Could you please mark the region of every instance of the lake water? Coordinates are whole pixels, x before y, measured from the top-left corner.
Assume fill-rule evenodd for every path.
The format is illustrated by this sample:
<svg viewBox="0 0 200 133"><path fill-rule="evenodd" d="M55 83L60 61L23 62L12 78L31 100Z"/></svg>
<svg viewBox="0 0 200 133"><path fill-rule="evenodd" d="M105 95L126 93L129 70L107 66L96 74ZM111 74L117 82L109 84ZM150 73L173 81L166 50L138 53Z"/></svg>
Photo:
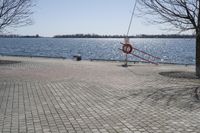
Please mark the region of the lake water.
<svg viewBox="0 0 200 133"><path fill-rule="evenodd" d="M7 55L30 56L34 56L57 57L62 57L70 59L77 54L81 54L82 58L86 60L91 59L116 60L124 60L124 54L118 49L122 46L119 42L123 42L123 39L89 39L83 38L85 39L59 38L0 38L0 55ZM130 40L134 45L134 47L147 52L158 57L162 58L162 62L182 64L195 64L195 39L146 39L142 38L138 39L135 38ZM138 61L138 59L132 56L129 56L129 60L134 61Z"/></svg>

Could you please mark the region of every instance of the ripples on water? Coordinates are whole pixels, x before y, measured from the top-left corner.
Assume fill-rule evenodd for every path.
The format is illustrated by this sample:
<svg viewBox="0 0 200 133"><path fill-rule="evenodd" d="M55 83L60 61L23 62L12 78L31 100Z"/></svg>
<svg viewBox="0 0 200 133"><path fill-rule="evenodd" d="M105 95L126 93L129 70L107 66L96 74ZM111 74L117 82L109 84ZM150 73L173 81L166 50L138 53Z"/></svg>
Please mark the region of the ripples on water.
<svg viewBox="0 0 200 133"><path fill-rule="evenodd" d="M123 60L124 56L121 51L117 49L121 47L120 40L122 43L123 39L82 39L60 38L0 38L0 55L9 55L32 56L40 56L55 57L59 57L72 58L76 54L81 54L83 59L94 59L115 60ZM185 64L195 64L195 39L143 39L145 38L137 39L134 38L130 41L135 44L133 45L137 48L164 59L164 62L172 63ZM129 56L129 60L135 61L139 59Z"/></svg>

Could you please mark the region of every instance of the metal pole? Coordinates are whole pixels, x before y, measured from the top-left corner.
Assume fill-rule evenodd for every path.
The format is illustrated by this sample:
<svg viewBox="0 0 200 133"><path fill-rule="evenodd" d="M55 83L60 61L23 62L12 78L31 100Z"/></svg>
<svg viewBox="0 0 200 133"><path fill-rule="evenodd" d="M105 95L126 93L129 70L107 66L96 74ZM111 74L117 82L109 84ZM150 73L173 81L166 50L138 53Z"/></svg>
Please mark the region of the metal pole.
<svg viewBox="0 0 200 133"><path fill-rule="evenodd" d="M128 67L128 54L126 54L125 63L125 67Z"/></svg>

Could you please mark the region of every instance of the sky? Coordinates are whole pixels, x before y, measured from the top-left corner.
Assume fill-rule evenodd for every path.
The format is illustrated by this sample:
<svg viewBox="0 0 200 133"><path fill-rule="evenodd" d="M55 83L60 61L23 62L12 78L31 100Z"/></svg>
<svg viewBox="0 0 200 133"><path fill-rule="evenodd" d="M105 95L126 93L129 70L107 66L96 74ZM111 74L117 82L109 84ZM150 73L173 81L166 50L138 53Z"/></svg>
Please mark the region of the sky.
<svg viewBox="0 0 200 133"><path fill-rule="evenodd" d="M122 35L126 34L130 20L131 15L135 0L36 0L36 4L33 8L34 13L32 16L33 24L25 27L21 27L16 29L12 29L11 32L15 34L26 35L34 35L38 34L41 36L51 37L55 35L76 34L88 34L111 35ZM147 22L144 17L138 16L139 15L134 15L132 26L130 31L130 35L149 34L166 34L169 32L164 30L158 25L152 25Z"/></svg>

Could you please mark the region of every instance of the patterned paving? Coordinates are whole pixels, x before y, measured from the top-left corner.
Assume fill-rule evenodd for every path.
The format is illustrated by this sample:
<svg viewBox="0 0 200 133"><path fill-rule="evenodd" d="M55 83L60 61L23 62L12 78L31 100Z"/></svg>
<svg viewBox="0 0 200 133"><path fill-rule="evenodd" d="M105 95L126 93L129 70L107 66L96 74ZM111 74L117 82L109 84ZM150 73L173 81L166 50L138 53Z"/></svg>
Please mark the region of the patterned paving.
<svg viewBox="0 0 200 133"><path fill-rule="evenodd" d="M181 71L190 72L194 71L194 66L189 66L163 65L157 66L146 64L132 64L127 68L121 67L121 62L96 62L84 61L78 62L69 60L30 58L8 57L1 57L2 60L12 60L21 61L20 63L2 64L0 66L0 132L17 132L24 133L29 132L44 133L53 132L64 133L68 132L73 133L122 133L120 132L130 133L200 133L200 102L194 96L194 88L199 86L200 82L196 79L174 78L159 75L160 72L177 71Z"/></svg>

